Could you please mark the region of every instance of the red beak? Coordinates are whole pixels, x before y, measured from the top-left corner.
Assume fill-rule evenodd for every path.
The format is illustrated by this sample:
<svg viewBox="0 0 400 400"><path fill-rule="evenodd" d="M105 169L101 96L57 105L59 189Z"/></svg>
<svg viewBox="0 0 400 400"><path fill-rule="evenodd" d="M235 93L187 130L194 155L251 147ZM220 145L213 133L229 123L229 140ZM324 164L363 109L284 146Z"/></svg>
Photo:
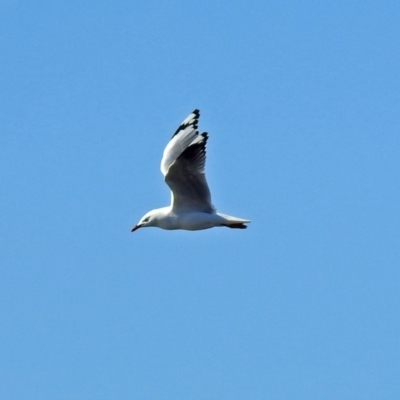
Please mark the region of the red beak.
<svg viewBox="0 0 400 400"><path fill-rule="evenodd" d="M131 230L131 232L133 232L140 228L140 225L138 225L134 226Z"/></svg>

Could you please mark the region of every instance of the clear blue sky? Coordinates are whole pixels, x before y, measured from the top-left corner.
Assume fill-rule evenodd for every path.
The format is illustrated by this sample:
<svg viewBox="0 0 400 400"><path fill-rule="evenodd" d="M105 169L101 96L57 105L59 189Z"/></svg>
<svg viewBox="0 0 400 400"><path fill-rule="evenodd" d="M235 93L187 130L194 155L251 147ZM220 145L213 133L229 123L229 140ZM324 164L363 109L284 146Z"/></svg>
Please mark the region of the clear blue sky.
<svg viewBox="0 0 400 400"><path fill-rule="evenodd" d="M234 1L228 2L150 1L34 1L30 2L4 1L0 7L0 306L0 398L10 400L154 400L399 399L400 387L400 5L399 1ZM246 231L221 228L197 232L143 229L131 234L130 229L147 210L169 204L170 195L159 170L162 151L177 126L195 107L201 110L200 129L209 132L207 173L215 204L219 211L253 220Z"/></svg>

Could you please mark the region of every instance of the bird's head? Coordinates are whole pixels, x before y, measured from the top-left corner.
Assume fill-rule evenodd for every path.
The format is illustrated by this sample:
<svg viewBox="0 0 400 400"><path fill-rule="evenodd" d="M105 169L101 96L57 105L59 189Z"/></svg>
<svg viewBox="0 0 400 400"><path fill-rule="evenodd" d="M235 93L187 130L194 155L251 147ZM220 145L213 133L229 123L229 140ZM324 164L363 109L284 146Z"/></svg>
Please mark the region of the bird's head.
<svg viewBox="0 0 400 400"><path fill-rule="evenodd" d="M140 220L131 230L131 232L133 232L140 228L145 227L157 226L156 225L156 215L155 211L157 210L153 210L148 212L140 219Z"/></svg>

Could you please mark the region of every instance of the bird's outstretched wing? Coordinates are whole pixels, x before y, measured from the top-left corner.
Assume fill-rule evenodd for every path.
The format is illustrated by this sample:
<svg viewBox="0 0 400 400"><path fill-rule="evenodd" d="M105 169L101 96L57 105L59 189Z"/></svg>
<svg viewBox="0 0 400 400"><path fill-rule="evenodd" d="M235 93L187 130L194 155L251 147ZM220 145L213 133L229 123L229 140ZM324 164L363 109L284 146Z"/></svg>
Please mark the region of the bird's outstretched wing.
<svg viewBox="0 0 400 400"><path fill-rule="evenodd" d="M208 137L207 133L199 134L197 129L200 112L196 109L186 118L178 128L167 145L164 151L161 163L161 170L172 193L172 207L174 211L181 212L191 212L195 211L212 213L216 211L211 202L211 194L205 178L206 145Z"/></svg>

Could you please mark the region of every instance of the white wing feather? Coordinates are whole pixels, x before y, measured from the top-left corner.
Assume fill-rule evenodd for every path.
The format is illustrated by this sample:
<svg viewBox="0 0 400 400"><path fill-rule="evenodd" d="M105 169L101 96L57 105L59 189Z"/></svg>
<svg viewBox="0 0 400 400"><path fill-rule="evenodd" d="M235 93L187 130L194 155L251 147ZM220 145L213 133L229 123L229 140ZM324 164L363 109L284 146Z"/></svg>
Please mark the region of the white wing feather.
<svg viewBox="0 0 400 400"><path fill-rule="evenodd" d="M206 144L208 137L206 133L199 134L197 127L199 115L199 110L194 110L182 123L178 128L167 145L164 151L161 163L161 170L172 193L172 209L177 212L191 212L196 211L213 213L216 209L212 206L210 191L207 184L204 171L206 155Z"/></svg>

